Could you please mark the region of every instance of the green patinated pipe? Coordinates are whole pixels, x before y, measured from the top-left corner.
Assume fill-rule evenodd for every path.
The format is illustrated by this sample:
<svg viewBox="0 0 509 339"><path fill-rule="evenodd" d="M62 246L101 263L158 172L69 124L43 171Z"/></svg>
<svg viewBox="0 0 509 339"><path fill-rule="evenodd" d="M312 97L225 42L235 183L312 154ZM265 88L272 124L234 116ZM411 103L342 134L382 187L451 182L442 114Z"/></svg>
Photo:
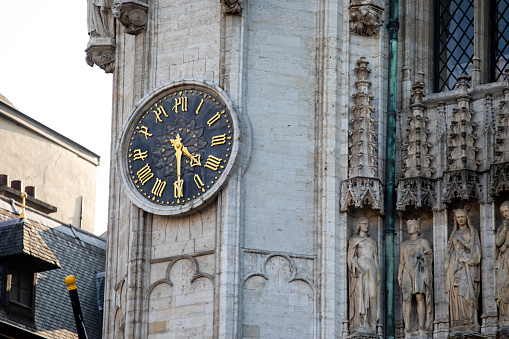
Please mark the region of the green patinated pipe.
<svg viewBox="0 0 509 339"><path fill-rule="evenodd" d="M397 72L398 34L399 24L398 20L399 0L389 0L389 22L388 26L389 36L388 88L387 105L386 158L385 193L385 228L384 233L385 245L386 310L385 333L385 338L395 338L394 288L394 223L396 206L395 193L395 163L396 153L395 149L396 141L396 120L397 98Z"/></svg>

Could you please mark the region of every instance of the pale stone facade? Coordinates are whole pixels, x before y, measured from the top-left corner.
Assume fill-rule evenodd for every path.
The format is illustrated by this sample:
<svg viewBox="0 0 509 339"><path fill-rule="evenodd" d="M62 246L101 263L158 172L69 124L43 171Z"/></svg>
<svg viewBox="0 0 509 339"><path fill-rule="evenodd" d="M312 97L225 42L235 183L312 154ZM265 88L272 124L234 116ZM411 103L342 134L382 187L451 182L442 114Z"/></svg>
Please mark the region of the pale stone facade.
<svg viewBox="0 0 509 339"><path fill-rule="evenodd" d="M95 216L96 174L99 163L100 157L82 146L56 132L19 111L6 99L0 94L0 155L0 174L8 176L8 180L0 185L10 186L12 181L21 181L23 187L17 187L18 190L24 191L26 186L35 187L35 198L50 205L55 209L46 211L54 218L64 223L70 224L90 232L94 231ZM20 197L8 196L20 201Z"/></svg>
<svg viewBox="0 0 509 339"><path fill-rule="evenodd" d="M116 20L115 51L109 54L107 73L114 62L112 153L117 153L125 126L139 103L160 87L181 80L205 81L220 86L233 102L240 125L239 153L226 185L208 207L182 217L151 214L133 204L124 191L126 183L121 180L119 158L112 157L110 212L104 330L106 338L162 338L193 337L216 338L292 338L387 337L384 320L386 311L384 220L388 70L388 1L327 1L323 0L251 1L114 1L112 6ZM501 327L495 297L495 230L503 222L498 207L509 198L507 114L508 85L504 79L489 84L480 35L476 33L476 57L471 74L459 77L456 90L433 93L433 8L427 1L401 1L399 11L398 115L396 135L397 209L394 266L399 267L400 244L409 239L405 221L420 218L421 235L433 252L433 316L433 329L427 335L442 339L454 335L457 325L452 331L445 264L454 223L453 209L468 207L469 224L478 233L481 250L478 310L476 334L461 332L465 336L494 338ZM370 227L364 236L377 245L380 280L377 308L378 321L361 334L349 326L349 302L348 269L348 246L360 217L366 217ZM394 279L396 337L404 338L403 301L395 270ZM476 21L480 26L486 5L477 8ZM108 49L92 37L89 47Z"/></svg>

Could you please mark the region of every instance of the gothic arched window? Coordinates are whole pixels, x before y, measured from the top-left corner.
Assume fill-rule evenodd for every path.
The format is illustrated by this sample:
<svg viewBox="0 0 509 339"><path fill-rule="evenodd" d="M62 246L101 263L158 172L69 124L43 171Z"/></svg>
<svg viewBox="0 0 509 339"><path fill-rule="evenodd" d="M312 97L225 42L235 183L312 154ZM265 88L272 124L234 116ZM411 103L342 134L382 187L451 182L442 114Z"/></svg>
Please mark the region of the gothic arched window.
<svg viewBox="0 0 509 339"><path fill-rule="evenodd" d="M498 81L505 68L509 67L509 0L435 0L435 25L436 29L434 47L435 54L434 59L434 91L439 92L453 89L459 75L464 72L471 75L473 66L475 67L474 59L478 58L480 71L484 73L481 82L489 82Z"/></svg>

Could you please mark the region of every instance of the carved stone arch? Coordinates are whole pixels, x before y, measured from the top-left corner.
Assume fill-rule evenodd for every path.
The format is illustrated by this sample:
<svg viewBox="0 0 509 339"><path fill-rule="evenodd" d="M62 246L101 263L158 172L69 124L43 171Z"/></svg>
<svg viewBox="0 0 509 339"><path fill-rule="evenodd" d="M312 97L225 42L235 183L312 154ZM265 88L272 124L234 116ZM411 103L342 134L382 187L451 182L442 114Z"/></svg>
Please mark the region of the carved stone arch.
<svg viewBox="0 0 509 339"><path fill-rule="evenodd" d="M191 279L191 284L195 281L200 278L206 278L212 281L213 283L214 279L211 274L205 273L201 273L200 274L198 261L193 257L188 255L185 255L177 257L169 263L166 273L166 279L170 286L173 286L173 283L171 282L170 273L172 268L178 261L183 260L189 260L193 265L195 270L194 274Z"/></svg>
<svg viewBox="0 0 509 339"><path fill-rule="evenodd" d="M271 275L267 273L267 267L269 263L270 260L277 257L280 257L287 260L290 264L291 274L292 274L289 280L287 281L290 281L295 278L297 269L294 262L288 255L284 254L271 254L266 258L263 267L264 274L267 278Z"/></svg>
<svg viewBox="0 0 509 339"><path fill-rule="evenodd" d="M251 273L245 276L243 291L245 310L243 314L243 330L259 333L259 337L275 338L280 337L315 337L316 326L314 321L317 309L316 305L315 286L309 279L298 275L298 269L294 259L287 254L281 253L271 253L258 262L259 266ZM266 317L266 321L262 321L255 315L261 312L275 315L284 313L288 315L285 319L291 319L287 325L282 327L278 316Z"/></svg>

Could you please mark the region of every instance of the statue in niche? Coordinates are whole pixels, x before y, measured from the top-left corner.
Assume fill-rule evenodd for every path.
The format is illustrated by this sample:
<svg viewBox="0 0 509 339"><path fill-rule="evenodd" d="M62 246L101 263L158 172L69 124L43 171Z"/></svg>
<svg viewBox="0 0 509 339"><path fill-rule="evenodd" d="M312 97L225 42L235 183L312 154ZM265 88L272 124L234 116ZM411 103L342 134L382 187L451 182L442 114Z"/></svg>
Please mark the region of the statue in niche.
<svg viewBox="0 0 509 339"><path fill-rule="evenodd" d="M505 201L500 207L503 220L502 224L498 229L495 236L496 252L495 274L496 280L495 299L498 306L499 314L499 327L509 326L509 201Z"/></svg>
<svg viewBox="0 0 509 339"><path fill-rule="evenodd" d="M398 278L398 282L403 294L403 311L405 330L405 338L416 336L428 337L432 329L433 321L433 255L429 242L421 237L421 225L420 220L407 220L407 229L411 238L401 244L400 261Z"/></svg>
<svg viewBox="0 0 509 339"><path fill-rule="evenodd" d="M89 36L92 38L97 37L114 37L114 20L111 9L112 8L113 0L88 0L88 11L87 20Z"/></svg>
<svg viewBox="0 0 509 339"><path fill-rule="evenodd" d="M455 331L470 331L479 332L478 315L478 302L480 283L480 270L481 250L478 232L474 228L471 223L467 210L463 209L458 209L454 211L454 228L448 241L446 253L446 282L445 291L448 296L451 329Z"/></svg>
<svg viewBox="0 0 509 339"><path fill-rule="evenodd" d="M368 233L370 228L369 221L366 217L360 217L357 223L355 234L349 241L347 257L349 288L349 317L351 333L376 333L376 328L379 316L379 293L378 288L380 280L379 275L379 269L377 249L377 245L374 240L369 237Z"/></svg>

